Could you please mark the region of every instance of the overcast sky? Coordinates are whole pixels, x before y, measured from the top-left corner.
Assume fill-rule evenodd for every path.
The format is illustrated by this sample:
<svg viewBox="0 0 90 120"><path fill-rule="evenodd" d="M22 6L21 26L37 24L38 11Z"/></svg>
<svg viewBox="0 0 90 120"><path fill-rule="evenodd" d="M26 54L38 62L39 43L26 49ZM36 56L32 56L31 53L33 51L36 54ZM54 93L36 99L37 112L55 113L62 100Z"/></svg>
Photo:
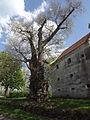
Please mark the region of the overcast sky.
<svg viewBox="0 0 90 120"><path fill-rule="evenodd" d="M44 11L44 7L45 8L47 4L46 4L45 0L0 0L0 50L3 50L5 47L5 29L9 26L7 25L11 22L11 18L15 16L24 17L25 17L29 20L30 20L38 14L39 12ZM66 41L66 47L67 47L73 44L74 43L89 32L90 32L90 29L88 29L88 23L90 23L90 0L82 0L83 4L83 5L85 8L85 12L81 15L77 16L77 18L75 18L74 25L74 27L72 33L68 39Z"/></svg>

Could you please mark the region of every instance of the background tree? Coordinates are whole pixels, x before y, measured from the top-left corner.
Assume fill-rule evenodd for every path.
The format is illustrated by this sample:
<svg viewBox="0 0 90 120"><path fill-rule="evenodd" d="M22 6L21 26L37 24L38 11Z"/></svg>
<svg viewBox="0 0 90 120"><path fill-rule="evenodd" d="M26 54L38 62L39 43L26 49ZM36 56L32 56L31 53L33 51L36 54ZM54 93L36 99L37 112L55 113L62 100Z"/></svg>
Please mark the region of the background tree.
<svg viewBox="0 0 90 120"><path fill-rule="evenodd" d="M25 88L29 88L29 83L30 85L29 80L30 74L29 70L25 67L23 67L22 72L23 72L23 76L25 80L26 84L25 82Z"/></svg>
<svg viewBox="0 0 90 120"><path fill-rule="evenodd" d="M1 85L5 87L5 96L9 95L8 94L8 88L11 88L12 90L15 89L19 89L23 86L25 85L25 81L24 81L22 72L21 67L21 63L17 61L15 61L15 60L11 54L7 54L6 52L1 52L0 55L0 79Z"/></svg>
<svg viewBox="0 0 90 120"><path fill-rule="evenodd" d="M13 21L13 22L10 27L8 33L8 45L11 49L16 58L17 59L25 63L26 63L27 66L31 73L30 80L30 98L37 101L43 101L47 99L48 97L48 81L44 79L44 64L46 61L47 57L53 55L51 50L54 49L54 52L58 50L61 46L65 38L70 34L73 23L73 16L74 18L76 14L82 10L81 3L81 1L79 0L65 0L63 5L53 0L50 0L44 12L41 13L37 15L38 16L34 18L33 21L26 21L28 20L21 21L23 20Z"/></svg>

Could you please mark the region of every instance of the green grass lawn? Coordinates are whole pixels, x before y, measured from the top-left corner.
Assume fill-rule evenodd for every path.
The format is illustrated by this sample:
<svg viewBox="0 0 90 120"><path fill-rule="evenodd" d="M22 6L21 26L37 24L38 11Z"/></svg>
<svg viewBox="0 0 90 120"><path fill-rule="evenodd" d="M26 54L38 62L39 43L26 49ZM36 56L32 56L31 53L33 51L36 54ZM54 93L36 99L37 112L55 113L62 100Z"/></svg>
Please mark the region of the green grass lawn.
<svg viewBox="0 0 90 120"><path fill-rule="evenodd" d="M34 114L30 113L31 112L26 112L20 109L10 108L9 108L6 106L0 105L0 114L4 115L4 116L18 120L58 120L56 119L52 119L45 117Z"/></svg>
<svg viewBox="0 0 90 120"><path fill-rule="evenodd" d="M70 99L56 98L51 98L53 99L49 99L48 102L49 104L57 106L61 106L63 108L72 108L85 109L90 109L90 100L88 99Z"/></svg>
<svg viewBox="0 0 90 120"><path fill-rule="evenodd" d="M49 106L56 106L54 107L60 106L60 108L67 109L67 108L69 109L73 109L84 110L82 109L86 110L90 110L90 100L88 99L71 99L55 98L50 98L46 104L44 105ZM29 113L31 112L26 112L20 109L12 108L8 108L7 106L1 105L0 106L0 114L2 114L6 116L9 116L11 118L15 118L17 120L58 120L56 119L52 119L41 116L35 114ZM12 98L0 97L1 102L2 100L9 101L17 102L22 103L26 101L26 98Z"/></svg>
<svg viewBox="0 0 90 120"><path fill-rule="evenodd" d="M13 97L15 98L4 97L6 96L0 96L0 100L13 100L18 101L22 101L26 100L26 97L21 97L17 98Z"/></svg>
<svg viewBox="0 0 90 120"><path fill-rule="evenodd" d="M90 109L90 99L71 99L57 98L50 98L47 103L47 105L59 106L63 108L75 108L86 109ZM0 100L5 100L10 101L8 100L13 101L17 102L22 103L26 101L26 97L16 98L9 98L0 96Z"/></svg>

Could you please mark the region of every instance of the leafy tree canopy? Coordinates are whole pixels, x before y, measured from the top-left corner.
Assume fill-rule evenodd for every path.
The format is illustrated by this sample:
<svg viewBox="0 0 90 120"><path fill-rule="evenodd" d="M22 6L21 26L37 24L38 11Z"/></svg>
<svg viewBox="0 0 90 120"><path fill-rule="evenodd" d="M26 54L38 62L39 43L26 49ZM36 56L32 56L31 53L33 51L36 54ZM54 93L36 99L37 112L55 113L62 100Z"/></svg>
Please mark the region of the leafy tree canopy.
<svg viewBox="0 0 90 120"><path fill-rule="evenodd" d="M1 85L5 87L6 89L7 86L12 89L19 89L23 86L25 85L25 81L24 81L22 72L21 67L21 63L15 60L11 54L7 54L6 52L1 52L0 55L0 79Z"/></svg>

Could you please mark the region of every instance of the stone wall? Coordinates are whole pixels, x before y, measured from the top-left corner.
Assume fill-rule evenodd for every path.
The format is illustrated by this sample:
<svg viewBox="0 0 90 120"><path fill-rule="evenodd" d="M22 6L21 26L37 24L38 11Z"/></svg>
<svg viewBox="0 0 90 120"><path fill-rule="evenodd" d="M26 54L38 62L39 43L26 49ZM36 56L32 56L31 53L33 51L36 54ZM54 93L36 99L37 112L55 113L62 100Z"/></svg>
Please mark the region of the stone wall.
<svg viewBox="0 0 90 120"><path fill-rule="evenodd" d="M51 72L50 74L51 78L52 94L55 97L64 97L81 98L85 98L89 97L90 99L90 47L88 41L82 45L78 48L68 54L51 65Z"/></svg>

